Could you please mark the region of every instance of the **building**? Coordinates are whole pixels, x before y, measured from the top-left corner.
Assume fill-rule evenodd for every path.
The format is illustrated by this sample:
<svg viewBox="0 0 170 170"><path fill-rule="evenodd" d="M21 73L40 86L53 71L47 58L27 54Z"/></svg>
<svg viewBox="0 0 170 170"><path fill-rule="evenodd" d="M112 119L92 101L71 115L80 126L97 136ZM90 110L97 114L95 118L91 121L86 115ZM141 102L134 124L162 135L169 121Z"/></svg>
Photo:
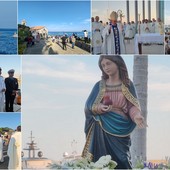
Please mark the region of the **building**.
<svg viewBox="0 0 170 170"><path fill-rule="evenodd" d="M41 39L46 39L48 36L48 31L46 27L42 26L34 26L36 27L31 27L31 28L30 30L32 34L36 39L36 35L39 33Z"/></svg>
<svg viewBox="0 0 170 170"><path fill-rule="evenodd" d="M21 23L21 25L27 26L26 25L26 20L24 18Z"/></svg>

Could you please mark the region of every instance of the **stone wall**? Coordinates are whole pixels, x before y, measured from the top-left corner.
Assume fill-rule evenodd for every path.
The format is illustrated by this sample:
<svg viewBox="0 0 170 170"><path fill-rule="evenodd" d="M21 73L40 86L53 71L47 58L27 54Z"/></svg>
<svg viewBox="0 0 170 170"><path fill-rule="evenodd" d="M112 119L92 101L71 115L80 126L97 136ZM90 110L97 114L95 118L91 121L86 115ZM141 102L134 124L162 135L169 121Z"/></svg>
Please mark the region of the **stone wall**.
<svg viewBox="0 0 170 170"><path fill-rule="evenodd" d="M91 52L91 45L89 44L87 44L81 41L77 41L76 40L75 45L80 48L89 52Z"/></svg>

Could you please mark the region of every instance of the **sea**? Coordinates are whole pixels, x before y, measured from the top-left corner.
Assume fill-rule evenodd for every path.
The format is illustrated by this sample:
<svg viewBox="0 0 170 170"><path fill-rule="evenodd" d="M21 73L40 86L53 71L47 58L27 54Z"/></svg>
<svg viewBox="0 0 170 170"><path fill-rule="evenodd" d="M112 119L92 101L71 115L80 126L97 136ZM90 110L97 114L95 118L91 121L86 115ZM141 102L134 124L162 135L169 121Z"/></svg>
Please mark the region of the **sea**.
<svg viewBox="0 0 170 170"><path fill-rule="evenodd" d="M83 38L84 36L84 32L82 31L83 32L48 32L48 35L53 36L61 36L65 35L65 34L69 37L73 35L73 33L76 35L78 36L76 37ZM92 37L91 36L91 34L89 31L88 33L88 38Z"/></svg>
<svg viewBox="0 0 170 170"><path fill-rule="evenodd" d="M17 29L1 29L0 27L0 54L17 54L17 39L19 38L15 38L13 37L14 33L17 33Z"/></svg>

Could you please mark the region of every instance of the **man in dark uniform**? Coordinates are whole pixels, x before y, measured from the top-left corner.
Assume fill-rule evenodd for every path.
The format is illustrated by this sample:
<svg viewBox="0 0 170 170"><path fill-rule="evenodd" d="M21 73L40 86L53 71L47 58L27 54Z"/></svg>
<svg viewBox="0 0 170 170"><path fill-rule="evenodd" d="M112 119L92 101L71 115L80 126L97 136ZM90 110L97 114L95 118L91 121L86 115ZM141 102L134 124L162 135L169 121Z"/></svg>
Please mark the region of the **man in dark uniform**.
<svg viewBox="0 0 170 170"><path fill-rule="evenodd" d="M13 107L14 101L16 94L17 89L18 91L18 81L15 77L14 79L14 74L15 70L12 69L8 71L9 77L5 79L6 90L5 94L6 102L6 112L13 112Z"/></svg>

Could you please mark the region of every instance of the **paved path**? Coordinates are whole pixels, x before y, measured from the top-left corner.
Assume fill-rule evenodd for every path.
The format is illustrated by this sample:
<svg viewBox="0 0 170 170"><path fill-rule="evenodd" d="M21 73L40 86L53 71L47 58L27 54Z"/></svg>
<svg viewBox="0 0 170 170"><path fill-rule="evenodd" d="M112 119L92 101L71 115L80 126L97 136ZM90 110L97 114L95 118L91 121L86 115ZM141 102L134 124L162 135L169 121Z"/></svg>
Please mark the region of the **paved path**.
<svg viewBox="0 0 170 170"><path fill-rule="evenodd" d="M76 46L75 47L73 50L70 43L67 43L67 50L63 50L62 47L61 41L58 45L55 41L54 44L51 40L51 38L47 39L49 40L40 40L40 42L34 43L36 44L32 46L27 48L24 53L25 54L47 54L45 55L52 54L90 54L90 53Z"/></svg>

